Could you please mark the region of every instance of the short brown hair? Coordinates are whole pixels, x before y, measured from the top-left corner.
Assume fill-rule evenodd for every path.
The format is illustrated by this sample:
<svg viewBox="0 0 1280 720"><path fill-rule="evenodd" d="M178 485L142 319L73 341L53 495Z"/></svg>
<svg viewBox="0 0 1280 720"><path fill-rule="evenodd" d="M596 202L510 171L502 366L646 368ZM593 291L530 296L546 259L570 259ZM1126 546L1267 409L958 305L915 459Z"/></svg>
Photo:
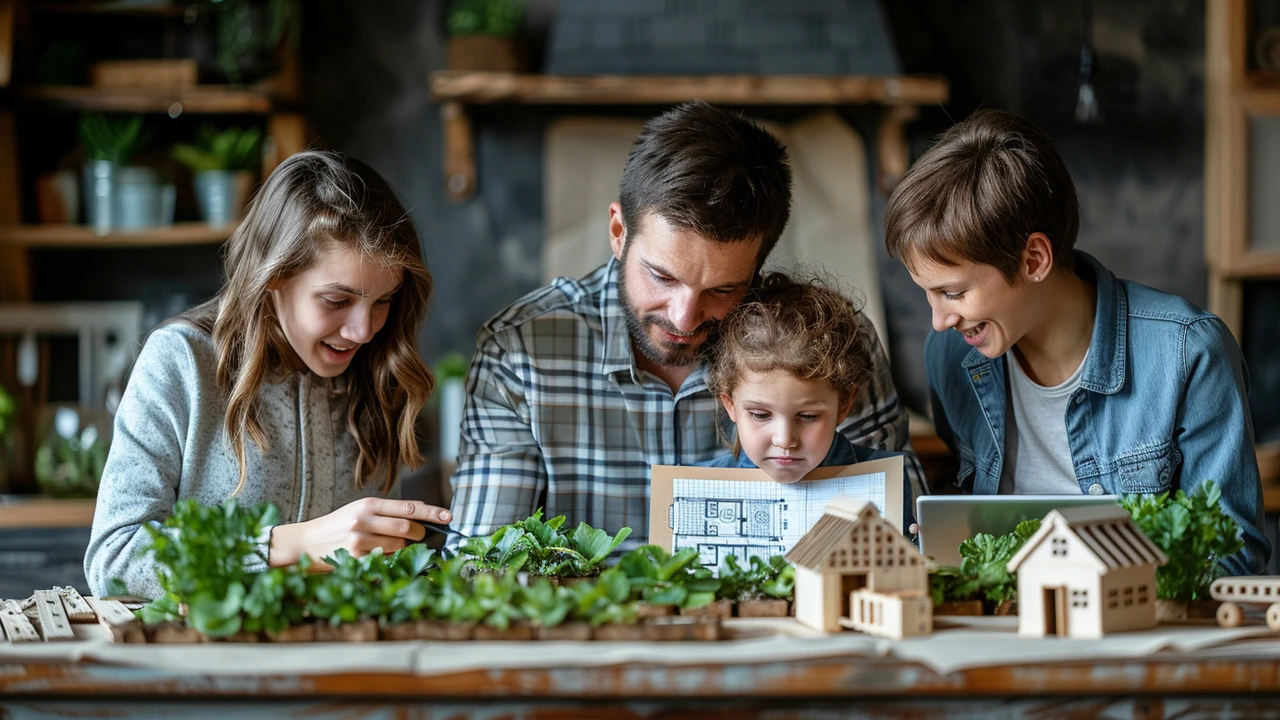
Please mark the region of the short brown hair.
<svg viewBox="0 0 1280 720"><path fill-rule="evenodd" d="M944 133L933 147L920 157L893 191L885 211L886 245L891 256L902 259L909 267L921 259L945 265L966 261L994 266L1010 281L1014 280L1028 236L1042 231L1051 241L1055 268L1073 269L1072 253L1079 227L1079 208L1075 188L1067 169L1045 133L1029 121L1003 111L980 110Z"/></svg>
<svg viewBox="0 0 1280 720"><path fill-rule="evenodd" d="M731 394L746 371L764 373L782 369L801 379L822 381L838 393L842 403L848 400L870 372L871 340L859 317L859 311L854 302L818 281L798 282L780 273L771 273L765 277L759 287L723 321L708 369L708 384L714 395Z"/></svg>
<svg viewBox="0 0 1280 720"><path fill-rule="evenodd" d="M634 142L623 171L619 197L623 221L629 233L640 232L642 218L652 211L674 226L721 243L763 240L758 261L761 265L784 230L790 216L792 175L785 147L774 135L742 115L721 110L701 101L691 101L675 107L647 122Z"/></svg>

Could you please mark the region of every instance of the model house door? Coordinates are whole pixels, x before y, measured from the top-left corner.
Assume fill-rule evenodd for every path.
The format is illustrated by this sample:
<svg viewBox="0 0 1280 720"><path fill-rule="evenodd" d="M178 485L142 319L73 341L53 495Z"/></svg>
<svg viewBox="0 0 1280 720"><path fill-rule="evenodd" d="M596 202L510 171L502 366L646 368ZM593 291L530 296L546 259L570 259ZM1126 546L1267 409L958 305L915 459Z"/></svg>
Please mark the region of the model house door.
<svg viewBox="0 0 1280 720"><path fill-rule="evenodd" d="M1043 588L1043 607L1045 627L1044 636L1056 635L1060 637L1068 636L1067 619L1066 590L1063 586Z"/></svg>

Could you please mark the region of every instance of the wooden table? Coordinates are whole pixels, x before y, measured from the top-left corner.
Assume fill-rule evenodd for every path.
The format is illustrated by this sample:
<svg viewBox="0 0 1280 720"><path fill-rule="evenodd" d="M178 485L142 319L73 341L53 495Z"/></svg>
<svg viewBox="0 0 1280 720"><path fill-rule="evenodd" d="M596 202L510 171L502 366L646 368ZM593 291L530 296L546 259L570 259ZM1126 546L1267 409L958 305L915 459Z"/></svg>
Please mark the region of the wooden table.
<svg viewBox="0 0 1280 720"><path fill-rule="evenodd" d="M206 676L98 665L43 662L0 665L0 712L39 709L43 717L72 717L90 710L99 718L118 710L130 716L160 717L178 712L200 716L242 717L253 707L267 715L347 718L380 717L464 718L469 717L793 717L819 710L831 717L856 717L875 709L875 717L1092 717L1164 718L1194 711L1203 717L1230 709L1230 717L1274 716L1280 685L1280 660L1223 657L1031 664L971 669L941 676L920 665L882 658L828 658L786 663L740 664L727 657L722 663L666 666L555 667L481 670L434 676L353 672L331 675Z"/></svg>

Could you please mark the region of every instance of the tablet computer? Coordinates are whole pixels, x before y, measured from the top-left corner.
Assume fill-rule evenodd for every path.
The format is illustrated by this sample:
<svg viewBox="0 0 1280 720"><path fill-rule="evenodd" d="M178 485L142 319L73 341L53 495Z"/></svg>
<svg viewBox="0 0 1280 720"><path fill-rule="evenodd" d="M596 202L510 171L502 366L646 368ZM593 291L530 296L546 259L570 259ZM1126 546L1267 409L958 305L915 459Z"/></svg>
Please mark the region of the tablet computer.
<svg viewBox="0 0 1280 720"><path fill-rule="evenodd" d="M1016 495L935 495L918 497L916 503L916 516L919 527L920 550L924 555L932 557L937 565L960 566L959 544L979 533L1001 535L1009 533L1023 520L1042 517L1055 508L1118 503L1118 495Z"/></svg>

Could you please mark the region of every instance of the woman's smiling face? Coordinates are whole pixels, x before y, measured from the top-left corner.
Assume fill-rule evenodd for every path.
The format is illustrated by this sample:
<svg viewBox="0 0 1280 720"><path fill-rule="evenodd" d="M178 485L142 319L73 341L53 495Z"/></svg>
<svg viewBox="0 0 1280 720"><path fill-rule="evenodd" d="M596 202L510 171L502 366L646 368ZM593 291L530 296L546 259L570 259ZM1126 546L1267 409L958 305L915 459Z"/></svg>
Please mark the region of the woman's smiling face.
<svg viewBox="0 0 1280 720"><path fill-rule="evenodd" d="M924 290L932 309L932 321L934 329L941 332L951 328L961 333L967 343L989 358L1000 357L1023 338L1030 329L1026 311L1025 282L1019 277L1011 284L997 267L963 260L954 265L945 265L922 259L912 264L911 275L914 282Z"/></svg>
<svg viewBox="0 0 1280 720"><path fill-rule="evenodd" d="M361 346L369 342L385 326L393 296L404 278L402 269L385 267L348 248L335 246L322 252L319 261L308 270L272 286L270 290L282 330L299 360L319 377L334 377L343 373Z"/></svg>

